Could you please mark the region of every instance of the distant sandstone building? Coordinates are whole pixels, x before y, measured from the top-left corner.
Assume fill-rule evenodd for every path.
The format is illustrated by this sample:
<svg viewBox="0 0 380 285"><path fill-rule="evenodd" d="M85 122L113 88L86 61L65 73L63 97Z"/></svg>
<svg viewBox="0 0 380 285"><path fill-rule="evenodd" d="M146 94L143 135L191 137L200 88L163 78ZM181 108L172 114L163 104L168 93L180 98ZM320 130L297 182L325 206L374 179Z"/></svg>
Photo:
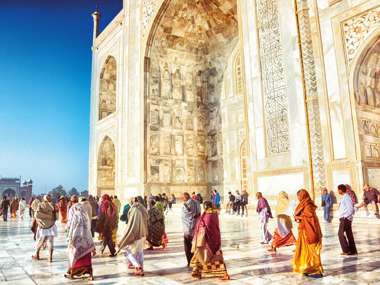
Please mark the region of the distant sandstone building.
<svg viewBox="0 0 380 285"><path fill-rule="evenodd" d="M271 197L283 189L293 196L300 187L305 187L314 195L319 195L319 187L326 186L331 189L342 183L350 184L359 192L364 182L380 187L380 4L378 0L141 0L125 1L123 9L103 31L99 32L100 12L93 13L94 24L89 171L89 189L92 194L112 193L124 199L132 195L163 192L180 193L186 191L208 194L211 188L218 189L225 197L228 191L247 189L251 194L260 191Z"/></svg>
<svg viewBox="0 0 380 285"><path fill-rule="evenodd" d="M33 185L33 181L32 180L26 181L22 183L20 178L1 178L0 181L0 196L1 198L6 195L8 198L13 197L25 198L27 202L28 201L29 201L32 196Z"/></svg>

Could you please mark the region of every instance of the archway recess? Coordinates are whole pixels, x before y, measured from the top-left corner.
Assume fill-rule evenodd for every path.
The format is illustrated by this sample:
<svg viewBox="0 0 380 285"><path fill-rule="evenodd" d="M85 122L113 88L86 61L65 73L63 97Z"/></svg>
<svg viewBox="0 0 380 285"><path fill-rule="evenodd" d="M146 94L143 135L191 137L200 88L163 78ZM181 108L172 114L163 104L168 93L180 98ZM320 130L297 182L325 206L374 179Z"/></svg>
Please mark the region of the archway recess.
<svg viewBox="0 0 380 285"><path fill-rule="evenodd" d="M103 141L100 146L98 153L97 170L97 194L100 195L107 193L107 194L114 195L115 193L115 147L112 141L109 137L105 137Z"/></svg>
<svg viewBox="0 0 380 285"><path fill-rule="evenodd" d="M235 163L223 161L223 147L233 147L225 143L223 129L223 120L229 120L223 117L221 105L225 74L230 57L234 49L239 43L237 8L236 0L167 0L164 4L152 28L147 45L145 61L145 154L146 168L145 179L147 192L167 192L178 193L186 191L208 193L211 188L224 192L224 163ZM239 142L235 142L236 148L239 149ZM235 166L239 170L239 160Z"/></svg>
<svg viewBox="0 0 380 285"><path fill-rule="evenodd" d="M116 111L116 91L117 73L116 75L117 70L116 59L112 56L108 56L105 62L101 71L100 77L99 94L99 114L98 119L101 120L107 117L112 114Z"/></svg>

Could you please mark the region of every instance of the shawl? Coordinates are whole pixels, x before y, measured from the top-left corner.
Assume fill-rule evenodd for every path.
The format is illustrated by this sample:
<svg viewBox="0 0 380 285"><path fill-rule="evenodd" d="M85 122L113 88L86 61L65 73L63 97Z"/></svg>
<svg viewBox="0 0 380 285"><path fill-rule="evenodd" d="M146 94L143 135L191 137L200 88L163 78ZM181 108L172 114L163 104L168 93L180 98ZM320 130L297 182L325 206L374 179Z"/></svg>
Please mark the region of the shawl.
<svg viewBox="0 0 380 285"><path fill-rule="evenodd" d="M102 197L102 200L100 206L100 212L101 214L105 214L109 219L114 219L116 215L115 206L111 201L109 196L108 194L104 194Z"/></svg>
<svg viewBox="0 0 380 285"><path fill-rule="evenodd" d="M305 230L307 242L310 244L312 244L320 242L322 237L322 233L320 227L318 218L316 212L317 207L311 199L309 193L303 189L298 192L299 203L296 209L294 214L296 221L299 220L300 224L299 229Z"/></svg>
<svg viewBox="0 0 380 285"><path fill-rule="evenodd" d="M282 190L279 194L277 201L276 212L277 215L286 214L288 213L289 207L289 199L287 193L283 191Z"/></svg>
<svg viewBox="0 0 380 285"><path fill-rule="evenodd" d="M267 200L263 197L260 197L262 198L259 198L256 210L258 214L259 213L265 208L267 208L267 214L269 218L273 218L271 211L271 209Z"/></svg>
<svg viewBox="0 0 380 285"><path fill-rule="evenodd" d="M72 215L70 221L68 225L68 232L67 237L68 243L69 259L70 267L73 267L74 265L79 259L92 252L95 248L91 233L91 229L89 227L89 218L82 205L77 203L71 207Z"/></svg>
<svg viewBox="0 0 380 285"><path fill-rule="evenodd" d="M195 238L204 233L205 240L207 248L214 254L215 254L220 250L221 246L221 235L219 225L219 221L218 214L217 210L213 209L207 209L202 215L198 221L196 226L194 238Z"/></svg>
<svg viewBox="0 0 380 285"><path fill-rule="evenodd" d="M121 240L120 240L118 245L119 251L125 247L142 238L147 236L148 232L148 213L144 206L137 202L135 202L130 209L128 215L128 223L126 227L125 231Z"/></svg>
<svg viewBox="0 0 380 285"><path fill-rule="evenodd" d="M55 223L56 219L56 211L54 206L51 202L45 201L44 201L40 203L39 204L35 214L35 218L37 223L40 228L44 229L48 229L52 227Z"/></svg>

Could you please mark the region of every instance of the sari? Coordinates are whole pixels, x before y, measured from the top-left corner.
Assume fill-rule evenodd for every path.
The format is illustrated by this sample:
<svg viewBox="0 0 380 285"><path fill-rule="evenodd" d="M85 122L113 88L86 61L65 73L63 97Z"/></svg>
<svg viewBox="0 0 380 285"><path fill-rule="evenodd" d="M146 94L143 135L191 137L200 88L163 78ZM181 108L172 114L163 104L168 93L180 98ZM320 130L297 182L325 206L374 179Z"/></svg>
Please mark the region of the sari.
<svg viewBox="0 0 380 285"><path fill-rule="evenodd" d="M115 254L115 248L114 250L116 236L118 219L115 205L112 203L108 194L103 194L100 206L100 213L99 218L97 222L97 230L99 233L99 237L102 241L102 249L101 251L102 253L107 245L112 256Z"/></svg>
<svg viewBox="0 0 380 285"><path fill-rule="evenodd" d="M68 226L68 233L67 237L68 243L69 268L66 277L74 278L75 275L79 277L88 274L92 280L93 275L92 268L91 252L95 249L94 243L92 239L91 230L89 226L89 218L82 205L77 202L70 210L72 213Z"/></svg>
<svg viewBox="0 0 380 285"><path fill-rule="evenodd" d="M296 248L293 259L293 271L307 275L323 275L323 269L320 256L322 245L322 234L316 212L317 207L311 199L308 192L305 190L300 190L298 196L300 201L295 211L295 218L298 223L299 221L298 234L298 239L296 242Z"/></svg>
<svg viewBox="0 0 380 285"><path fill-rule="evenodd" d="M65 197L61 197L57 205L59 210L60 218L61 223L65 224L66 222L67 224L68 204Z"/></svg>
<svg viewBox="0 0 380 285"><path fill-rule="evenodd" d="M148 232L147 241L153 246L160 247L163 243L163 237L165 233L165 226L164 217L163 213L156 207L154 206L148 210Z"/></svg>
<svg viewBox="0 0 380 285"><path fill-rule="evenodd" d="M268 223L270 218L273 218L272 214L271 209L268 202L265 198L261 197L260 197L258 201L257 207L256 210L259 215L259 219L261 231L261 243L266 244L268 244L272 238L272 236L269 231L268 232L267 225Z"/></svg>
<svg viewBox="0 0 380 285"><path fill-rule="evenodd" d="M218 209L206 209L197 223L194 234L192 249L193 256L190 263L190 267L192 268L192 276L197 278L208 277L228 277L227 271L221 248L221 235L219 226Z"/></svg>
<svg viewBox="0 0 380 285"><path fill-rule="evenodd" d="M286 192L282 191L279 195L277 202L276 210L277 220L277 226L273 234L272 247L274 250L280 247L294 245L296 240L292 232L292 222L290 217L288 214L290 206L289 204L289 200L288 196Z"/></svg>

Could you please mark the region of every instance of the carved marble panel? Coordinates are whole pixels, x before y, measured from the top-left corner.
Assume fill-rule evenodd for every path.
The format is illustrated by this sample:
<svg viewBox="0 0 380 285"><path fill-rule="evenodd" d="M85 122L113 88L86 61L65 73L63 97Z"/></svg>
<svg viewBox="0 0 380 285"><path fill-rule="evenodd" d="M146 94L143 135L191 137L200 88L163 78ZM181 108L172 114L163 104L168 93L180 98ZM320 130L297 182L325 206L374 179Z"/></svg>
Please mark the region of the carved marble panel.
<svg viewBox="0 0 380 285"><path fill-rule="evenodd" d="M379 39L373 46L369 47L367 51L361 62L357 64L356 71L356 75L354 84L355 88L355 95L358 105L363 106L369 106L379 108L380 106L380 34Z"/></svg>
<svg viewBox="0 0 380 285"><path fill-rule="evenodd" d="M349 19L342 23L343 29L346 53L347 62L351 62L355 56L358 49L375 28L380 27L380 5L379 7L369 10L356 16Z"/></svg>
<svg viewBox="0 0 380 285"><path fill-rule="evenodd" d="M117 71L116 60L113 56L109 56L106 60L103 67L100 75L99 90L99 120L100 120L110 115L116 111L116 86L117 80L116 82Z"/></svg>
<svg viewBox="0 0 380 285"><path fill-rule="evenodd" d="M283 49L282 51L278 7L278 0L256 0L257 17L259 34L260 59L262 71L262 86L264 103L265 115L264 114L267 142L267 151L269 155L284 153L289 151L289 134L288 111L288 102L286 77L283 60Z"/></svg>

